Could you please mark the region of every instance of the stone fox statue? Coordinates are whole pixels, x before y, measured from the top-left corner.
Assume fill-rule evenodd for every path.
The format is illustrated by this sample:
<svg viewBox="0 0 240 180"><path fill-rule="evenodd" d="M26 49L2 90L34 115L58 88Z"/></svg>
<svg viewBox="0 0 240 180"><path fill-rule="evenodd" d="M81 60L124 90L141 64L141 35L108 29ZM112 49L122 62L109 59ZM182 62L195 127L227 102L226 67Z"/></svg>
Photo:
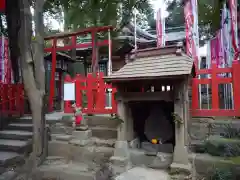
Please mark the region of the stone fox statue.
<svg viewBox="0 0 240 180"><path fill-rule="evenodd" d="M83 121L83 117L84 119L81 107L77 107L76 103L74 102L76 101L72 101L71 104L74 112L74 116L75 120L73 123L73 125L74 127L82 125L81 124L82 119Z"/></svg>

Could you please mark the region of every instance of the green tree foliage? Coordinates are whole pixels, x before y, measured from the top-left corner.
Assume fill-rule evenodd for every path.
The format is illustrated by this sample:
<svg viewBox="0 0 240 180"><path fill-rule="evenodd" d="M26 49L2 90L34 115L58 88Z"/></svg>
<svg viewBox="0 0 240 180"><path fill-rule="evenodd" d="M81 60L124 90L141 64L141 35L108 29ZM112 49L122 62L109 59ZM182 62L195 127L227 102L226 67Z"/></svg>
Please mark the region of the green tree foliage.
<svg viewBox="0 0 240 180"><path fill-rule="evenodd" d="M115 26L123 25L127 23L131 20L133 13L134 7L138 10L141 15L145 16L145 19L147 19L149 15L153 13L153 10L149 0L101 0L103 1L95 0L47 0L45 4L45 11L55 19L58 19L64 22L64 29L76 29L94 26L112 25Z"/></svg>
<svg viewBox="0 0 240 180"><path fill-rule="evenodd" d="M220 27L221 15L221 10L226 0L198 0L198 11L199 25L199 29L200 35L202 40L205 40L213 36ZM166 26L169 27L175 27L184 26L185 21L184 18L184 4L185 0L168 0L167 2L166 0L167 6L167 10L169 14L167 18L166 19ZM149 22L151 29L155 29L156 28L156 24L155 20L151 19L150 18ZM240 0L237 1L240 3Z"/></svg>

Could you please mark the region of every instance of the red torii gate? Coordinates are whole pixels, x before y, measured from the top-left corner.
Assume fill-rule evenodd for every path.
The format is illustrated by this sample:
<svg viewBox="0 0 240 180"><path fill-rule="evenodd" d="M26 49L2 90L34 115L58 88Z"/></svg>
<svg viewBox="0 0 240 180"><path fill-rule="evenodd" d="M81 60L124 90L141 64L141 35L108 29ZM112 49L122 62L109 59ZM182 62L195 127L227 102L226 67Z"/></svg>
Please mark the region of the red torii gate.
<svg viewBox="0 0 240 180"><path fill-rule="evenodd" d="M49 112L53 111L54 98L55 88L55 82L56 62L56 52L59 51L68 51L75 48L85 48L92 47L92 60L92 64L94 64L96 59L96 49L93 48L95 45L95 37L96 33L101 32L106 32L110 33L110 31L114 28L111 26L104 26L102 27L94 27L85 29L75 32L61 34L57 34L53 36L45 37L44 40L47 41L52 41L52 46L44 49L46 53L47 52L51 52L52 54L52 67L50 84L49 105ZM77 36L85 35L87 34L91 34L92 40L91 42L85 43L77 43ZM69 38L71 39L71 43L70 45L66 45L59 47L57 47L57 41L58 39L62 39L65 38ZM100 47L101 46L109 46L109 51L111 51L111 44L112 44L110 39L109 39L101 41L97 41L97 42L96 46ZM111 57L108 58L111 59Z"/></svg>

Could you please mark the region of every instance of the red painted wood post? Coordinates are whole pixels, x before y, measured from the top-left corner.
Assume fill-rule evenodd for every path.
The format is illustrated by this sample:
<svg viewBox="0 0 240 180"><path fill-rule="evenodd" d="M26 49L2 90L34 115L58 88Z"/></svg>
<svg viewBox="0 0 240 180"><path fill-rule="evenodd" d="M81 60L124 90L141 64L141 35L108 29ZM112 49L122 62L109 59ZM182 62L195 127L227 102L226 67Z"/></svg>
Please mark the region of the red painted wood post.
<svg viewBox="0 0 240 180"><path fill-rule="evenodd" d="M115 95L117 92L116 88L113 88L112 86L112 98L111 96L112 104L112 114L116 114L117 112L117 104L115 99Z"/></svg>
<svg viewBox="0 0 240 180"><path fill-rule="evenodd" d="M72 113L73 111L71 106L70 101L65 101L64 99L64 112L67 113ZM66 75L65 77L64 84L71 83L73 83L73 81L69 75Z"/></svg>
<svg viewBox="0 0 240 180"><path fill-rule="evenodd" d="M98 83L97 96L96 100L97 99L96 105L97 109L101 112L104 112L105 111L105 107L106 103L105 104L106 96L106 92L105 94L106 90L105 83L103 78L104 74L101 72L100 71L98 78Z"/></svg>
<svg viewBox="0 0 240 180"><path fill-rule="evenodd" d="M21 106L20 102L21 94L20 84L16 84L16 90L15 94L16 92L16 98L15 103L16 111L19 113L17 114L21 114Z"/></svg>
<svg viewBox="0 0 240 180"><path fill-rule="evenodd" d="M21 91L21 99L20 97L21 103L20 102L21 106L21 114L24 114L25 110L25 97L24 99L25 95L24 93L25 93L24 89L24 85L22 83L20 87Z"/></svg>
<svg viewBox="0 0 240 180"><path fill-rule="evenodd" d="M57 40L55 37L53 40L52 50L51 54L52 52L52 64L51 75L50 86L49 101L49 112L53 111L54 100L55 88L55 80L56 64L56 52L57 44Z"/></svg>
<svg viewBox="0 0 240 180"><path fill-rule="evenodd" d="M93 85L93 81L94 81L92 74L88 74L87 76L86 85L87 87L86 88L87 102L88 102L87 105L87 112L89 113L93 113L93 102L94 104L93 99L93 87L94 89Z"/></svg>
<svg viewBox="0 0 240 180"><path fill-rule="evenodd" d="M4 109L3 113L5 114L9 113L7 112L8 108L8 92L7 94L8 90L8 85L6 84L4 84L4 88L3 103L4 106L3 111Z"/></svg>
<svg viewBox="0 0 240 180"><path fill-rule="evenodd" d="M198 89L199 87L198 80L197 78L193 78L192 81L192 110L196 110L199 109L199 93Z"/></svg>
<svg viewBox="0 0 240 180"><path fill-rule="evenodd" d="M81 75L77 74L75 78L75 89L76 99L76 103L77 107L82 107L82 95L81 80Z"/></svg>
<svg viewBox="0 0 240 180"><path fill-rule="evenodd" d="M3 85L0 81L0 92L1 104L0 102L1 109L0 110L2 114L3 108L3 96L4 92Z"/></svg>
<svg viewBox="0 0 240 180"><path fill-rule="evenodd" d="M212 63L212 71L211 78L212 98L212 109L214 110L218 110L219 108L219 93L218 95L219 90L219 86L217 72L217 65L216 63Z"/></svg>
<svg viewBox="0 0 240 180"><path fill-rule="evenodd" d="M232 80L233 88L234 104L234 110L239 114L235 114L239 116L240 114L240 85L239 80L240 64L239 65L238 61L233 61L232 68Z"/></svg>

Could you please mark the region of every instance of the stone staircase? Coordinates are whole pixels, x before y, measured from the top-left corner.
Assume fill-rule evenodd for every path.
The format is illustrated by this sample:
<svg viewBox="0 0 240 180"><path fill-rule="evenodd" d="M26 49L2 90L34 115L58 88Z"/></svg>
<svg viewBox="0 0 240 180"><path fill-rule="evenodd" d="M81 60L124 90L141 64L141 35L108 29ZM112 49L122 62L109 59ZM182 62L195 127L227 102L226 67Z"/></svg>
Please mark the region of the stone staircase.
<svg viewBox="0 0 240 180"><path fill-rule="evenodd" d="M18 166L20 166L24 164L24 157L31 152L32 146L32 139L33 131L32 133L33 127L32 122L31 120L23 119L15 119L7 125L4 129L0 131L0 173L1 174ZM3 177L0 175L0 179Z"/></svg>
<svg viewBox="0 0 240 180"><path fill-rule="evenodd" d="M70 134L66 133L62 133L52 134L52 139L49 143L49 158L53 158L58 159L41 167L40 170L44 178L52 178L61 177L63 180L68 179L94 180L98 176L109 176L106 174L110 173L103 167L108 163L110 158L113 154L114 150L114 146L117 138L117 128L118 122L111 120L109 116L86 116L87 121L89 130L82 132L74 131ZM59 165L56 166L56 162L60 162ZM105 180L106 178L102 178Z"/></svg>

